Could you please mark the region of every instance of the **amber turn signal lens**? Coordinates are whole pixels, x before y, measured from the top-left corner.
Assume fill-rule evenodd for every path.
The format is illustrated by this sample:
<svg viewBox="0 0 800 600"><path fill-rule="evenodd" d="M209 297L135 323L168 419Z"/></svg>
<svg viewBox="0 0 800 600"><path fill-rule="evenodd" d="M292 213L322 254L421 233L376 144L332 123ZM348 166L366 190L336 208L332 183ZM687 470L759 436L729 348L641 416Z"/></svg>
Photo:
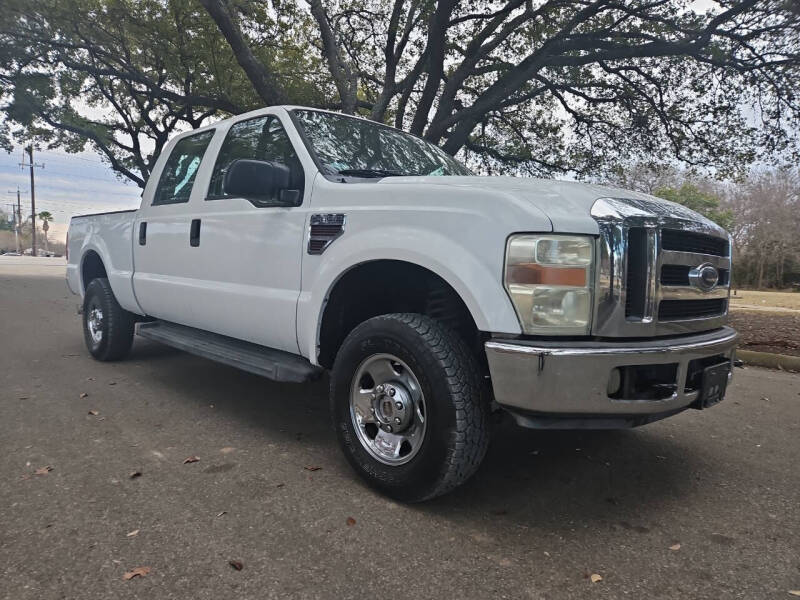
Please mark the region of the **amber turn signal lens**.
<svg viewBox="0 0 800 600"><path fill-rule="evenodd" d="M508 267L507 278L508 283L519 284L541 284L560 285L580 287L586 286L586 268L548 267L533 263L524 263Z"/></svg>

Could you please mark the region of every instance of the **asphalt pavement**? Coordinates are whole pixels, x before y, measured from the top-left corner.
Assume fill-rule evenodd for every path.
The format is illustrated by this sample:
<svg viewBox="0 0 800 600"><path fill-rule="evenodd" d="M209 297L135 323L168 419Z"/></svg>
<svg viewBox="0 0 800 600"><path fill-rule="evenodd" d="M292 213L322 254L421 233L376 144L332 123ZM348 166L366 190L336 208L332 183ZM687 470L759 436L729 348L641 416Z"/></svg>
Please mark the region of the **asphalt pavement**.
<svg viewBox="0 0 800 600"><path fill-rule="evenodd" d="M519 429L507 420L497 423L488 456L474 479L448 496L421 505L403 506L372 492L354 475L339 452L328 418L326 380L309 385L279 384L139 339L127 361L96 363L85 351L74 297L66 289L60 260L0 259L0 598L19 600L140 598L201 600L287 598L711 598L784 599L800 587L800 375L752 368L737 371L726 401L708 411L690 411L634 431L540 432Z"/></svg>

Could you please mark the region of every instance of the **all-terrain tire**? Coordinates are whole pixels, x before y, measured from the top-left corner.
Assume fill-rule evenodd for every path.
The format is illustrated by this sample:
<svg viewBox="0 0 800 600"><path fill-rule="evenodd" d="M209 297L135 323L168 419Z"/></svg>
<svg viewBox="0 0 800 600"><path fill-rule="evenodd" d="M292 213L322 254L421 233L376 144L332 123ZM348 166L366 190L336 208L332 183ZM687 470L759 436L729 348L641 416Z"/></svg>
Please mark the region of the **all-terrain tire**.
<svg viewBox="0 0 800 600"><path fill-rule="evenodd" d="M96 278L89 283L85 294L82 313L84 337L87 348L94 358L101 361L115 361L124 358L129 352L133 341L135 322L135 315L123 309L116 300L107 278ZM92 320L94 315L100 314L101 318Z"/></svg>
<svg viewBox="0 0 800 600"><path fill-rule="evenodd" d="M448 327L425 315L409 313L395 313L372 318L357 326L347 337L339 350L331 374L330 402L333 421L345 456L357 473L373 487L391 497L404 502L419 502L444 494L469 479L479 467L488 446L489 420L488 404L481 397L481 376L476 360L460 337ZM351 391L359 365L375 355L395 355L411 369L424 394L426 427L420 448L409 462L399 465L385 465L370 453L359 438L351 411Z"/></svg>

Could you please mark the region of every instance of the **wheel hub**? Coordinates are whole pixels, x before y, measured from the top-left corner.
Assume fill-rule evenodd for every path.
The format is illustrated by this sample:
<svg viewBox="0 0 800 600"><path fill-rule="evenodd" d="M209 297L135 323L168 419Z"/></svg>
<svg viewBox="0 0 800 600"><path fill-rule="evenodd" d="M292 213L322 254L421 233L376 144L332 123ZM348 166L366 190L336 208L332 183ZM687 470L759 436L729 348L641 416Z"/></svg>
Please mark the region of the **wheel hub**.
<svg viewBox="0 0 800 600"><path fill-rule="evenodd" d="M358 440L366 451L379 462L393 466L405 464L417 454L423 443L427 426L425 400L419 381L409 367L396 356L384 353L367 357L356 370L351 384L350 405L351 418Z"/></svg>
<svg viewBox="0 0 800 600"><path fill-rule="evenodd" d="M95 343L99 343L102 339L103 313L101 309L97 306L93 306L89 311L87 319L87 326L92 339Z"/></svg>
<svg viewBox="0 0 800 600"><path fill-rule="evenodd" d="M413 401L409 392L400 383L392 383L377 386L374 408L376 417L383 431L398 433L407 429L413 418Z"/></svg>

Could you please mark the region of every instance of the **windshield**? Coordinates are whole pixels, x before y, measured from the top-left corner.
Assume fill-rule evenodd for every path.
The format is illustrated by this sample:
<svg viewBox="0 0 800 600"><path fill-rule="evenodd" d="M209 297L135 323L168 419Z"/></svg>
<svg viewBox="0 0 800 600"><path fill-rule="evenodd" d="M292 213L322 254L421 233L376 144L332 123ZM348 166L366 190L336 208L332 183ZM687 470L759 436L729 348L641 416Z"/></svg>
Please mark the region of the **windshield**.
<svg viewBox="0 0 800 600"><path fill-rule="evenodd" d="M438 147L419 138L371 121L337 114L311 110L292 110L296 122L304 135L310 150L326 175L347 175L356 177L473 175L468 169Z"/></svg>

